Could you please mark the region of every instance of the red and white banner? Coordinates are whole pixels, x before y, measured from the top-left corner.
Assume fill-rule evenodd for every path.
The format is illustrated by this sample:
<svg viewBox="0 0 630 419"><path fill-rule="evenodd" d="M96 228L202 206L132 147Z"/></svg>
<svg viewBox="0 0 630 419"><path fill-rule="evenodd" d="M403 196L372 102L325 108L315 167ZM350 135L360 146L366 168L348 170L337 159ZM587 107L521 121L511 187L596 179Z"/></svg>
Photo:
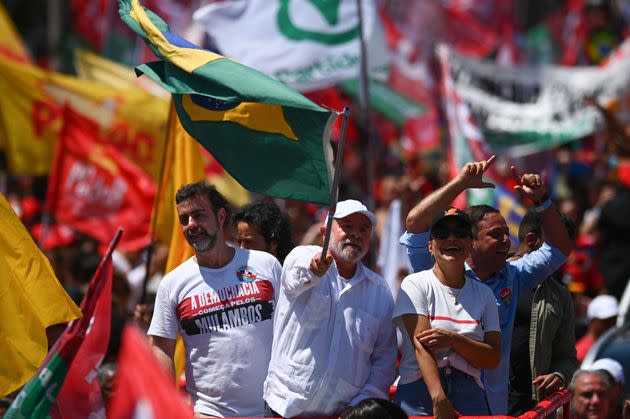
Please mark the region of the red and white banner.
<svg viewBox="0 0 630 419"><path fill-rule="evenodd" d="M55 158L49 181L47 204L48 211L61 224L66 224L77 230L106 244L121 226L126 232L121 241L119 249L133 251L148 245L149 239L150 216L156 190L153 180L144 172L112 146L96 143L98 129L97 123L81 116L69 107L65 107L64 126L55 151Z"/></svg>

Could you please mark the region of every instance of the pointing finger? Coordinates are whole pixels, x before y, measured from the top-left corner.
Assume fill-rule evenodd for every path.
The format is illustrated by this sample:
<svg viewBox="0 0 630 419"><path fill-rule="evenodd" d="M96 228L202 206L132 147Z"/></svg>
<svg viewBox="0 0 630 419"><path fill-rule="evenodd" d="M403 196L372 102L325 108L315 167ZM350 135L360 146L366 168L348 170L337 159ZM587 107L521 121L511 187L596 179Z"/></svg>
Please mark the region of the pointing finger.
<svg viewBox="0 0 630 419"><path fill-rule="evenodd" d="M522 185L522 180L516 167L514 166L512 166L510 167L513 179L516 181L517 185Z"/></svg>

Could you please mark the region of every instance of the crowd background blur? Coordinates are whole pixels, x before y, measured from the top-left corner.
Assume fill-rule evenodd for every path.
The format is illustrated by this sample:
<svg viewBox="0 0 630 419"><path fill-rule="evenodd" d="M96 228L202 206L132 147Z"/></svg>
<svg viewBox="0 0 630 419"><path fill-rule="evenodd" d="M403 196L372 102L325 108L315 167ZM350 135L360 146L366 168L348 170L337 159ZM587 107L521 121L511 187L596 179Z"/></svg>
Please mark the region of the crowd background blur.
<svg viewBox="0 0 630 419"><path fill-rule="evenodd" d="M536 105L536 97L519 98L518 86L505 83L501 71L519 75L537 93L547 88L543 81L530 79L538 71L603 71L621 65L630 74L624 41L630 27L630 0L482 0L472 1L408 0L377 0L376 4L386 43L389 64L387 72L369 83L369 112L362 108L357 80L348 80L303 93L315 102L339 110L348 104L352 110L343 156L340 198L370 202L378 219L373 250L366 258L367 265L380 271L396 293L399 282L410 270L404 249L398 242L408 210L427 194L446 183L463 160L480 160L480 153L497 155L496 171L492 175L497 188L489 202L499 207L515 235L526 206L511 195L510 164L529 171L542 171L562 212L579 227L575 249L563 269L563 281L576 301L577 339L586 334L588 304L596 295L609 294L620 300L630 277L630 166L630 80L616 81L623 86L610 95L595 78L553 87L562 92L572 86L570 117L587 108L591 113L579 120L584 129L558 124L542 135L532 127L500 136L492 126L493 106L484 106L494 95ZM130 67L155 59L149 48L118 19L116 2L107 0L3 0L6 34L16 25L17 37L5 36L0 49L0 115L0 190L49 258L60 281L78 305L111 237L101 232L98 222L119 222L133 227L114 255L112 318L120 329L139 301L150 304L167 264L170 243L155 241L150 216L165 165L160 157L168 119L168 94L143 79L133 80ZM99 219L90 203L74 211L65 206L60 184L73 181L71 170L62 170L60 143L74 144L89 129L100 131L100 142L111 142L134 163L133 180L140 187L128 204L128 212ZM205 177L218 184L235 208L260 200L274 201L290 221L294 244L309 244L318 240L320 226L327 207L302 201L273 198L243 190L206 151L201 149ZM217 51L219 42L193 19L193 13L212 0L147 0L142 3L168 21L172 32ZM64 119L82 127L80 117L63 108L63 103L98 108L100 125L75 133L60 128ZM101 203L122 200L114 184L104 188L84 173L83 196L94 195ZM44 164L21 155L25 143L53 142L45 153L35 154ZM470 106L468 122L476 120L477 127L465 127L448 108L463 104ZM104 92L85 97L74 78L105 86ZM35 80L24 83L46 91L42 96L17 97L25 77ZM251 170L264 170L264 164L243 150L236 150ZM117 341L113 339L106 359L108 372L116 358ZM22 119L31 121L40 137L33 139L20 124ZM553 123L567 116L552 107L543 110ZM486 92L488 96L476 102L466 85ZM439 44L449 46L448 64L436 50ZM483 198L470 195L457 202L460 206ZM466 153L455 138L464 133ZM333 132L333 142L340 140L339 123ZM528 137L540 137L534 142L521 146ZM134 236L135 225L144 225L144 230ZM115 157L109 154L96 158L102 162ZM108 84L101 77L107 66ZM65 157L75 152L68 144ZM149 96L131 97L140 91ZM123 195L132 196L131 187Z"/></svg>

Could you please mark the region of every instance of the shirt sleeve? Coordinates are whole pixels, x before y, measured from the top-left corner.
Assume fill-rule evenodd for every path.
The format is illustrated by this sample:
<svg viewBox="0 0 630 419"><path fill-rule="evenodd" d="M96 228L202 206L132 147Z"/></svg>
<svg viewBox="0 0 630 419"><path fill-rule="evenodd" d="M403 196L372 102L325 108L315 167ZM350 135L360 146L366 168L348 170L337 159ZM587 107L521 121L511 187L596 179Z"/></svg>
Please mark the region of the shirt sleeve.
<svg viewBox="0 0 630 419"><path fill-rule="evenodd" d="M278 301L281 284L282 268L278 260L274 258L272 269L272 278L274 290L274 301Z"/></svg>
<svg viewBox="0 0 630 419"><path fill-rule="evenodd" d="M176 312L176 303L170 297L169 277L164 277L159 285L155 301L153 317L147 334L149 335L172 339L176 339L178 334L179 324Z"/></svg>
<svg viewBox="0 0 630 419"><path fill-rule="evenodd" d="M394 319L405 314L415 314L427 316L428 314L427 292L426 288L427 279L422 277L422 273L415 273L407 276L403 281L400 289L398 293L392 317Z"/></svg>
<svg viewBox="0 0 630 419"><path fill-rule="evenodd" d="M565 262L567 258L560 250L544 242L541 247L517 260L509 263L518 270L518 279L519 295L522 295L523 290L532 290L553 273Z"/></svg>
<svg viewBox="0 0 630 419"><path fill-rule="evenodd" d="M496 298L490 289L491 288L487 288L487 292L484 293L486 303L484 308L482 320L482 327L484 332L501 332L498 313L498 309L497 302Z"/></svg>
<svg viewBox="0 0 630 419"><path fill-rule="evenodd" d="M428 249L429 236L429 232L415 233L404 232L399 241L399 242L407 247L407 253L411 265L414 272L418 272L429 269L433 266L433 259Z"/></svg>
<svg viewBox="0 0 630 419"><path fill-rule="evenodd" d="M310 268L310 262L313 256L319 252L321 252L321 248L317 246L298 246L290 252L285 259L284 265L282 269L281 278L281 285L286 294L296 296L318 284L321 278L315 275Z"/></svg>

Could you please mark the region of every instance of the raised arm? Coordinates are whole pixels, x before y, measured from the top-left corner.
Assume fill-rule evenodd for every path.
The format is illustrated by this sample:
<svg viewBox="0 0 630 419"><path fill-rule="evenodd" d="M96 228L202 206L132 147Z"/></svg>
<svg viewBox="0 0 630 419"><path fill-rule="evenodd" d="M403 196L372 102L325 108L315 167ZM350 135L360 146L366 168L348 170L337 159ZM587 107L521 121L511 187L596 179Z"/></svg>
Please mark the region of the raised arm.
<svg viewBox="0 0 630 419"><path fill-rule="evenodd" d="M467 163L461 170L455 178L420 201L415 207L411 209L406 219L406 230L410 233L420 233L428 230L433 217L438 211L446 209L453 200L461 193L470 188L495 188L492 183L484 182L482 178L487 169L493 164L495 157L494 155L487 160Z"/></svg>
<svg viewBox="0 0 630 419"><path fill-rule="evenodd" d="M549 196L547 188L542 178L539 174L532 173L520 175L515 167L511 167L513 177L517 184L514 188L521 196L534 202L535 209L540 215L543 233L545 242L561 251L567 258L573 249L574 244L569 235L569 234L557 208Z"/></svg>
<svg viewBox="0 0 630 419"><path fill-rule="evenodd" d="M332 257L329 253L323 261L321 259L321 252L317 252L313 246L298 246L290 252L285 259L284 265L282 269L282 287L287 294L295 297L318 284L321 278L327 271L333 261Z"/></svg>

